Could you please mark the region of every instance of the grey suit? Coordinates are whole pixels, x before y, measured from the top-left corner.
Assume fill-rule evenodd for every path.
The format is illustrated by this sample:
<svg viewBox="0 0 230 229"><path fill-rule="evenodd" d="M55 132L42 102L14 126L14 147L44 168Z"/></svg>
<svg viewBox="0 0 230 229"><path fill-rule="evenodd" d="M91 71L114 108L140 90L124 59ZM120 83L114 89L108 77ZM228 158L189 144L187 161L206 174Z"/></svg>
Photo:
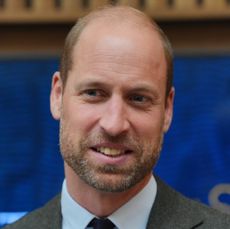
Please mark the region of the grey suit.
<svg viewBox="0 0 230 229"><path fill-rule="evenodd" d="M184 197L180 194L169 187L157 178L157 184L158 189L156 199L151 211L148 224L147 229L194 229L230 229L230 216L219 212L215 210L194 201L188 199ZM11 225L5 227L4 229L61 229L62 222L60 200L60 195L59 195L49 202L43 207L29 214L17 222Z"/></svg>

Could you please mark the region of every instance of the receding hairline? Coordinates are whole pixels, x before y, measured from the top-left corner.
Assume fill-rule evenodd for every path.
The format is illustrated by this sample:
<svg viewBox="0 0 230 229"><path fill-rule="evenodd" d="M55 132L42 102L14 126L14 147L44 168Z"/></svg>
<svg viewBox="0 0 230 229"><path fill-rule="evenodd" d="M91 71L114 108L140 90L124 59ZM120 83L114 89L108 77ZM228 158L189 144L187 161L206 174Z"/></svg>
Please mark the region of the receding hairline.
<svg viewBox="0 0 230 229"><path fill-rule="evenodd" d="M148 18L147 16L133 8L127 8L129 10L127 14L126 8L121 6L120 9L114 8L115 10L108 8L103 9L103 14L99 13L102 11L94 12L89 15L90 19L81 31L78 38L73 46L72 53L72 61L74 58L74 54L78 47L82 45L82 42L84 42L85 38L90 37L93 39L94 33L100 33L100 29L107 31L108 35L113 33L113 31L121 31L132 28L132 31L136 31L134 33L140 32L140 34L144 34L148 33L151 37L155 36L160 42L160 46L162 47L162 52L164 52L163 43L159 34L157 30L151 20L147 20ZM112 10L113 14L110 13ZM126 18L121 18L124 17Z"/></svg>
<svg viewBox="0 0 230 229"><path fill-rule="evenodd" d="M74 31L74 27L76 27L80 24L82 24L85 26L79 28L78 33L80 29L79 37L78 38L80 38L83 31L84 30L90 25L95 23L99 23L101 20L102 24L104 24L114 26L124 25L124 24L136 26L137 28L141 28L142 31L145 27L157 33L158 34L160 38L160 33L162 32L158 25L152 19L142 12L134 8L127 6L106 6L102 7L97 9L98 10L93 11L84 17L79 19L79 20L73 28L72 31ZM75 45L79 42L77 38Z"/></svg>
<svg viewBox="0 0 230 229"><path fill-rule="evenodd" d="M146 29L155 33L160 39L165 56L167 64L167 70L171 69L173 68L172 63L173 54L171 46L169 41L164 33L154 20L144 13L134 8L127 6L112 6L108 5L97 9L91 12L87 15L82 18L80 18L70 31L66 39L65 45L65 49L64 49L66 53L62 56L62 65L64 61L64 72L63 70L63 66L61 66L61 75L63 74L63 81L64 85L67 79L68 71L72 69L73 54L74 50L79 42L83 31L87 28L92 24L102 21L102 25L108 24L107 25L111 24L111 28L120 24L124 27L124 24L135 26L140 29L140 32L143 32L143 29L147 28ZM172 84L172 74L171 74L169 81L167 90L168 92ZM64 60L65 57L67 57L67 61ZM167 75L168 78L168 72Z"/></svg>
<svg viewBox="0 0 230 229"><path fill-rule="evenodd" d="M151 26L156 23L155 22L153 23L152 21L147 15L140 11L134 8L127 6L115 6L117 7L111 6L105 6L103 7L96 9L98 10L93 11L84 17L83 19L86 19L88 22L88 24L101 19L106 19L107 24L108 23L119 23L119 22L135 24L141 26L141 27L146 26Z"/></svg>

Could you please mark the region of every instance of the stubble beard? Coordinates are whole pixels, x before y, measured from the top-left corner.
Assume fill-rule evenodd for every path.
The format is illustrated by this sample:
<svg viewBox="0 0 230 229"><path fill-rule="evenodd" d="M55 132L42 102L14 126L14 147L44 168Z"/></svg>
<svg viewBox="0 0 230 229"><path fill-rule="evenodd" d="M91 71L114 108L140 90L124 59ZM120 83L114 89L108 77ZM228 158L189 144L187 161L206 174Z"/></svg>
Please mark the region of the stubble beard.
<svg viewBox="0 0 230 229"><path fill-rule="evenodd" d="M63 159L84 182L98 190L105 192L122 192L131 188L137 184L149 174L150 174L153 168L157 162L160 154L163 140L163 134L161 134L155 142L140 142L140 140L129 137L126 135L115 137L108 136L106 133L92 134L85 137L76 142L66 127L61 124L60 127L60 148ZM92 145L99 144L103 142L108 142L116 144L122 144L133 150L133 159L132 163L124 167L119 167L115 165L97 165L87 158L87 152Z"/></svg>

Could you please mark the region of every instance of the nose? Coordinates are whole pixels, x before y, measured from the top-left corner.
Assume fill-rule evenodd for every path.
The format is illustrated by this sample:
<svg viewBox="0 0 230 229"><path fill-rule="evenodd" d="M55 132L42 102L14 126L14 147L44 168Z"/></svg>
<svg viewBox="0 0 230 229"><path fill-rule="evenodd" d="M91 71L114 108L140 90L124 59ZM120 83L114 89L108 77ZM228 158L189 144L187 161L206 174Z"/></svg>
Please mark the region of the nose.
<svg viewBox="0 0 230 229"><path fill-rule="evenodd" d="M108 102L107 100L106 106L104 112L101 116L100 121L100 126L108 135L113 136L117 136L128 131L130 126L130 124L129 120L127 116L126 105L122 98L121 98L114 96Z"/></svg>

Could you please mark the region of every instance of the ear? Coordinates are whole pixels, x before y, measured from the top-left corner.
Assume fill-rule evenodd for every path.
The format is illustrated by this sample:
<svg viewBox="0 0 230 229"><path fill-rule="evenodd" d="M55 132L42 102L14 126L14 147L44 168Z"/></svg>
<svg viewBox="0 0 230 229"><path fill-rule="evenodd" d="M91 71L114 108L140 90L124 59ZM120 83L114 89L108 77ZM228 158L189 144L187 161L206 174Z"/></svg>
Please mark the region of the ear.
<svg viewBox="0 0 230 229"><path fill-rule="evenodd" d="M164 118L164 122L163 131L166 132L167 132L171 124L173 115L173 108L175 92L175 88L173 87L172 87L166 99L165 110Z"/></svg>
<svg viewBox="0 0 230 229"><path fill-rule="evenodd" d="M54 119L59 120L61 116L61 107L62 103L63 85L62 80L59 72L55 72L52 79L52 83L50 97L50 107L51 113Z"/></svg>

